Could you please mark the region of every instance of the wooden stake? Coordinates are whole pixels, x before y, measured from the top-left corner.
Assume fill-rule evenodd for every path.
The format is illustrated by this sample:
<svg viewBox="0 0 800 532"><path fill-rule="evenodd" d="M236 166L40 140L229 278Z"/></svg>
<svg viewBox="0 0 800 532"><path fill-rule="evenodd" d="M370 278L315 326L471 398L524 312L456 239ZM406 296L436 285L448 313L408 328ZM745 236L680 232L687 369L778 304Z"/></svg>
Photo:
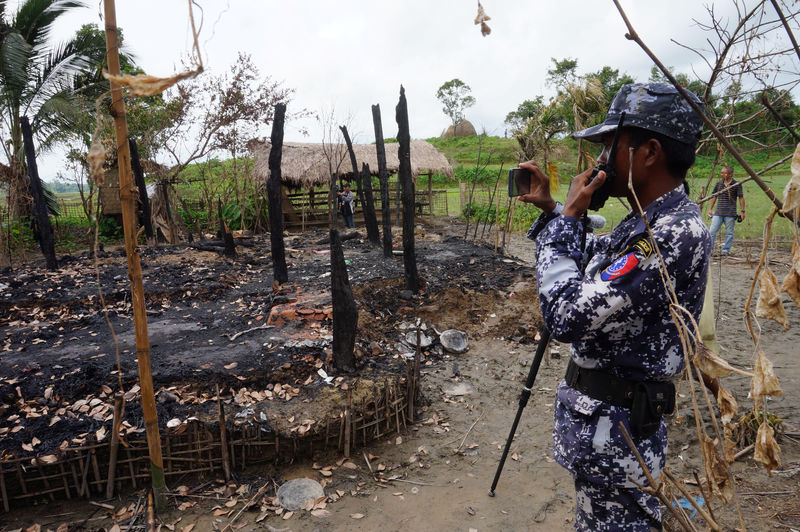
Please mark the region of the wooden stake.
<svg viewBox="0 0 800 532"><path fill-rule="evenodd" d="M420 286L420 281L417 266L415 250L414 222L415 206L415 189L411 171L409 122L408 115L407 102L404 89L401 84L399 102L396 108L396 120L398 124L398 157L399 161L398 178L402 191L403 215L403 257L405 269L405 284L407 289L416 294Z"/></svg>
<svg viewBox="0 0 800 532"><path fill-rule="evenodd" d="M106 498L109 499L113 496L119 445L119 425L121 421L123 401L124 396L120 390L114 396L113 414L112 431L110 446L110 452L108 474L106 490Z"/></svg>
<svg viewBox="0 0 800 532"><path fill-rule="evenodd" d="M226 482L230 480L231 476L230 459L229 455L228 442L225 420L224 410L220 395L219 385L217 383L216 388L217 400L219 417L220 437L222 459L224 475Z"/></svg>
<svg viewBox="0 0 800 532"><path fill-rule="evenodd" d="M386 165L385 150L381 119L380 108L377 104L372 106L373 121L374 125L378 166L378 172L380 183L382 222L383 233L382 237L384 257L388 258L392 257L391 213L387 166Z"/></svg>
<svg viewBox="0 0 800 532"><path fill-rule="evenodd" d="M157 512L166 508L165 483L160 438L150 362L150 351L145 304L141 267L136 242L136 220L134 190L131 177L131 169L126 116L121 86L114 81L110 81L118 159L123 226L134 316L135 336L141 392L141 401L149 452L152 485ZM120 75L118 32L114 0L104 0L105 30L109 74Z"/></svg>

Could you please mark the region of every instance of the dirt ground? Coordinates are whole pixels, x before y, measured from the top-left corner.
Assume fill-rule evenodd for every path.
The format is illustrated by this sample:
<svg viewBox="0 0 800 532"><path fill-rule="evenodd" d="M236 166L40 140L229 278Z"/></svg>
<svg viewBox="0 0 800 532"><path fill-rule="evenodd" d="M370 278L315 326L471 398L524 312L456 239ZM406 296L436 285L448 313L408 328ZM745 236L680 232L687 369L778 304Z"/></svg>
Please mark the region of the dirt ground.
<svg viewBox="0 0 800 532"><path fill-rule="evenodd" d="M419 317L439 330L452 327L467 331L471 349L464 355L431 354L422 369L425 403L418 413L418 422L405 432L355 450L349 460L333 452L287 463L249 468L230 485L214 478L185 478L180 485L171 485L170 510L159 516L164 530L205 531L224 529L316 531L341 530L571 530L574 508L572 478L551 458L552 402L568 359L568 346L553 344L541 368L494 497L487 495L536 346L534 339L539 318L531 267L534 246L519 235L508 246L508 258L494 259L490 247L474 247L454 237L464 229L441 224L426 229L420 256L428 258L429 299L420 302ZM205 333L219 317L202 315L219 293L234 303L239 296L254 304L237 309L236 321L216 325L233 333L256 323L257 303L268 297L267 283L256 283L256 276L271 277L270 265L253 251L247 265L230 263L228 273L197 271L197 263L177 258L186 275L165 283L164 300L180 291L187 303L160 308L153 318L162 343L194 341L208 359L193 366L175 358L154 369L160 388L170 380L216 378L226 372L201 368L211 359L217 365L248 361L252 371L236 373L256 381L263 374L297 362L289 352L278 358L258 340L238 345L219 361L219 330ZM770 476L747 454L732 466L747 530L800 530L800 398L797 393L800 370L795 360L800 342L800 310L784 298L791 327L785 333L779 325L761 320L760 346L773 362L785 394L770 401L769 410L783 419L782 466ZM82 501L51 502L0 515L0 531L37 525L54 530L64 523L68 530L135 529L144 528L143 492L132 492L97 505ZM754 274L756 256L735 255L712 264L712 279L718 299L718 336L723 356L736 367L752 370L753 344L743 324L743 308ZM671 424L668 465L679 479L691 480L701 461L688 400L684 398L678 413L683 422ZM362 261L368 251L363 244L349 242L345 249L357 298L362 297L360 315L376 316L377 301L392 291L367 297L358 285L402 277L401 265L375 267ZM28 309L2 319L7 349L0 358L0 373L7 376L22 364L31 365L31 333L35 331ZM323 481L328 498L309 511L280 512L272 499L278 484L301 476ZM104 374L111 368L109 346L99 343L88 326L86 333L70 332L85 353L67 350L64 360L85 368L86 346L108 356L92 359L95 374ZM739 400L741 412L750 408L748 378L733 375L722 380ZM360 319L359 334L371 341L397 333L377 320ZM714 500L712 508L726 531L737 527L737 509ZM780 280L789 267L788 252L770 252L771 266ZM170 320L198 323L197 329L174 339ZM323 275L327 256L306 266L308 279ZM303 378L325 354L321 343L318 358L306 361L307 372L290 371L285 378ZM286 245L297 250L295 265L300 262L304 245L295 239ZM29 337L26 351L14 352L14 345ZM252 349L261 353L263 362L252 364ZM125 309L121 307L118 324L124 331ZM125 271L109 270L110 277L123 276ZM37 335L50 344L59 337ZM117 302L125 306L121 287ZM395 315L401 302L392 302Z"/></svg>

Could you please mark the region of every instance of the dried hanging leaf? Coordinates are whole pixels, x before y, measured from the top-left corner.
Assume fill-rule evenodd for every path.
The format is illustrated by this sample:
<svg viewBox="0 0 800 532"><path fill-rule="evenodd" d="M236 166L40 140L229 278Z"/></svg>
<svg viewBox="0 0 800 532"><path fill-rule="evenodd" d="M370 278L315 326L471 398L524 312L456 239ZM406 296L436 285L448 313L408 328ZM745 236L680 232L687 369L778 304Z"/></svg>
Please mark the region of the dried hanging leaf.
<svg viewBox="0 0 800 532"><path fill-rule="evenodd" d="M182 80L192 78L196 76L203 71L202 66L198 66L195 70L187 71L168 78L164 78L143 74L133 75L127 74L117 75L113 75L103 70L103 76L110 81L116 83L129 90L131 96L136 97L144 97L159 94L176 83Z"/></svg>
<svg viewBox="0 0 800 532"><path fill-rule="evenodd" d="M800 144L798 144L793 155L791 166L791 172L792 176L785 188L783 194L783 212L788 213L800 207Z"/></svg>
<svg viewBox="0 0 800 532"><path fill-rule="evenodd" d="M780 466L780 447L774 438L774 429L766 422L762 422L759 428L755 445L754 459L764 465L770 475L772 470Z"/></svg>
<svg viewBox="0 0 800 532"><path fill-rule="evenodd" d="M734 397L730 392L720 385L716 397L717 403L720 413L720 418L724 426L730 424L733 419L735 419L738 413L738 404Z"/></svg>
<svg viewBox="0 0 800 532"><path fill-rule="evenodd" d="M727 464L719 454L716 442L704 434L702 446L703 455L709 481L718 489L721 496L726 503L730 501L733 495L733 490L730 484L727 469Z"/></svg>
<svg viewBox="0 0 800 532"><path fill-rule="evenodd" d="M485 22L491 20L491 17L486 14L479 0L478 5L478 13L474 21L475 26L476 25L480 24L481 28L481 32L484 37L491 33L491 28Z"/></svg>
<svg viewBox="0 0 800 532"><path fill-rule="evenodd" d="M785 330L788 329L788 321L785 310L782 304L775 275L769 268L765 268L759 276L759 282L760 288L759 293L759 297L756 308L756 316L762 318L769 318L783 325Z"/></svg>
<svg viewBox="0 0 800 532"><path fill-rule="evenodd" d="M785 277L781 285L781 291L789 295L797 306L800 307L800 276L794 267L793 267Z"/></svg>
<svg viewBox="0 0 800 532"><path fill-rule="evenodd" d="M89 166L89 173L93 182L98 187L103 185L105 175L103 169L106 157L105 150L100 139L99 129L100 129L98 121L98 127L93 139L91 146L87 155L87 159Z"/></svg>
<svg viewBox="0 0 800 532"><path fill-rule="evenodd" d="M751 383L750 392L753 399L757 401L764 396L775 396L782 395L782 390L777 377L774 372L773 364L760 349L757 352L757 357L754 369L754 374Z"/></svg>
<svg viewBox="0 0 800 532"><path fill-rule="evenodd" d="M710 350L702 342L698 342L693 357L693 362L700 370L711 378L715 378L725 376L732 372L734 369L730 364L721 357Z"/></svg>

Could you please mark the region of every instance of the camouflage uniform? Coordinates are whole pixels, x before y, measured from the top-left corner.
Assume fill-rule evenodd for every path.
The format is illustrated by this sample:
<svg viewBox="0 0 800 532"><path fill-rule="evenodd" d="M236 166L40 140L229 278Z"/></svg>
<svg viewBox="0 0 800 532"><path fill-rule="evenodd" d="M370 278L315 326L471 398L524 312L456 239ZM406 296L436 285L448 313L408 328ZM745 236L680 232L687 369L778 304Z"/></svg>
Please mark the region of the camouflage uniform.
<svg viewBox="0 0 800 532"><path fill-rule="evenodd" d="M537 277L542 315L554 339L571 343L571 359L580 367L601 370L613 376L636 381L663 381L678 376L685 366L678 332L669 311L669 299L659 269L659 261L640 214L631 212L606 236L587 235L585 251L580 250L583 230L579 219L561 214L560 204L553 213L541 215L527 235L537 242ZM630 410L588 396L562 382L558 388L554 416L554 457L574 475L576 490L576 530L645 530L661 525L661 512L658 500L636 489L634 482L647 485L642 469L617 428L621 421L630 432ZM679 185L643 209L672 281L679 302L698 319L702 308L711 242L699 209ZM633 439L650 472L657 477L664 465L668 440L664 420L653 436Z"/></svg>

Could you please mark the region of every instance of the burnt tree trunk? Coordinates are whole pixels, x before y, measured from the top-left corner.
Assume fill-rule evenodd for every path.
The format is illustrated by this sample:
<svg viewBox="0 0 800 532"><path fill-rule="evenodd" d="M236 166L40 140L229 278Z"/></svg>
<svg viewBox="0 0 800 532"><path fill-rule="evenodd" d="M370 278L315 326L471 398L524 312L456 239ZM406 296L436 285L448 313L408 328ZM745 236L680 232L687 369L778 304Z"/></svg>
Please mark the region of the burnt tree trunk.
<svg viewBox="0 0 800 532"><path fill-rule="evenodd" d="M396 108L396 120L398 124L398 133L397 138L399 143L398 154L399 162L398 179L402 189L403 219L402 225L403 229L403 256L404 260L406 288L415 293L419 290L419 280L416 261L414 235L414 210L415 192L411 173L410 152L410 139L407 104L404 89L401 84L399 103Z"/></svg>
<svg viewBox="0 0 800 532"><path fill-rule="evenodd" d="M383 241L383 255L388 258L392 256L391 212L390 205L390 198L388 184L388 178L381 118L380 108L377 104L372 106L372 111L376 142L376 147L382 208Z"/></svg>
<svg viewBox="0 0 800 532"><path fill-rule="evenodd" d="M363 186L361 180L361 176L358 170L357 163L352 143L347 130L346 126L340 126L348 150L351 163L353 170L353 179L356 185L356 193L363 210L365 204ZM353 212L355 212L355 204L353 207Z"/></svg>
<svg viewBox="0 0 800 532"><path fill-rule="evenodd" d="M331 228L330 233L331 281L331 290L333 310L333 331L332 352L334 366L341 371L353 371L355 367L354 347L358 320L357 310L350 284L340 238L337 230Z"/></svg>
<svg viewBox="0 0 800 532"><path fill-rule="evenodd" d="M362 203L368 240L376 246L380 245L380 234L378 228L372 186L371 179L371 175L369 167L366 163L362 163L362 170L361 174L364 191L365 201Z"/></svg>
<svg viewBox="0 0 800 532"><path fill-rule="evenodd" d="M44 255L47 269L54 270L58 268L54 247L54 238L47 205L43 192L35 156L32 132L27 116L22 116L21 121L21 126L28 173L33 200L35 220L39 242Z"/></svg>
<svg viewBox="0 0 800 532"><path fill-rule="evenodd" d="M234 239L230 232L226 222L224 221L222 208L221 204L221 200L218 199L218 213L220 224L220 228L221 238L224 244L223 255L230 257L235 257L236 255Z"/></svg>
<svg viewBox="0 0 800 532"><path fill-rule="evenodd" d="M271 138L271 147L269 158L270 177L267 184L271 247L274 275L274 280L280 283L288 282L288 272L286 263L283 233L283 220L281 198L281 169L282 147L284 130L283 130L286 106L284 103L278 103L275 108Z"/></svg>
<svg viewBox="0 0 800 532"><path fill-rule="evenodd" d="M145 234L148 240L153 238L153 229L151 217L151 209L144 179L143 171L140 162L137 145L133 139L129 138L129 145L131 156L131 165L136 187L138 191L139 202L141 207L141 215L139 221L144 228Z"/></svg>

